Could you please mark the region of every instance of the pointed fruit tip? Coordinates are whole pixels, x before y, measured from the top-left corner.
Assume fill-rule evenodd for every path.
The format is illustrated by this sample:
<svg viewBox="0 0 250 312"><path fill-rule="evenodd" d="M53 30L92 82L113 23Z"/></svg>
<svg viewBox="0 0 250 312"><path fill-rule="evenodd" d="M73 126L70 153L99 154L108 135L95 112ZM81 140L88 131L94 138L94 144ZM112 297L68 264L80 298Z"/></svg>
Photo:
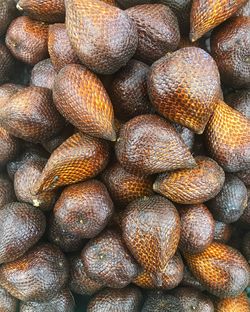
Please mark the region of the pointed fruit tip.
<svg viewBox="0 0 250 312"><path fill-rule="evenodd" d="M19 11L23 11L23 8L21 7L19 1L16 5L16 7Z"/></svg>

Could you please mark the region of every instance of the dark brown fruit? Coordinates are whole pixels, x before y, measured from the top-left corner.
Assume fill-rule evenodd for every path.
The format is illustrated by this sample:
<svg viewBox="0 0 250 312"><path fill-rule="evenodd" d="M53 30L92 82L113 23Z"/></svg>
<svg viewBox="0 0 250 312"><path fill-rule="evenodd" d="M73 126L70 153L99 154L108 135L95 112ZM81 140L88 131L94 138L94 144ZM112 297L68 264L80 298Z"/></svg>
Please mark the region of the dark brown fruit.
<svg viewBox="0 0 250 312"><path fill-rule="evenodd" d="M142 308L141 312L185 312L182 307L180 301L173 296L171 295L167 295L161 292L157 292L155 291L151 293L150 293L146 299Z"/></svg>
<svg viewBox="0 0 250 312"><path fill-rule="evenodd" d="M197 204L202 203L212 198L217 195L222 188L225 180L225 175L223 170L215 161L210 158L202 156L195 157L195 159L197 166L191 169L184 169L178 170L164 174L159 175L154 184L153 188L156 192L161 194L173 201L182 204Z"/></svg>
<svg viewBox="0 0 250 312"><path fill-rule="evenodd" d="M35 247L29 251L23 256L17 260L9 263L3 264L0 268L0 283L10 294L19 299L25 301L39 300L44 301L54 297L64 286L68 278L68 264L64 255L59 248L51 244L42 244Z"/></svg>
<svg viewBox="0 0 250 312"><path fill-rule="evenodd" d="M45 59L36 64L33 68L31 73L30 82L31 85L51 89L53 88L55 76L56 76L56 72L52 64L50 59Z"/></svg>
<svg viewBox="0 0 250 312"><path fill-rule="evenodd" d="M12 53L17 59L29 64L34 65L40 61L48 57L48 49L47 45L48 37L48 26L42 22L32 20L26 16L22 16L15 19L11 24L8 29L6 36L6 44Z"/></svg>
<svg viewBox="0 0 250 312"><path fill-rule="evenodd" d="M170 259L165 267L164 271L161 275L161 279L158 279L158 274L151 273L146 271L145 270L136 277L133 281L133 283L142 288L157 289L172 289L176 287L182 281L183 277L184 265L181 257L179 253L175 255Z"/></svg>
<svg viewBox="0 0 250 312"><path fill-rule="evenodd" d="M60 292L53 297L53 298L49 300L44 302L32 301L22 302L20 305L20 312L46 312L46 311L50 312L54 311L59 312L74 312L75 310L75 303L74 298L71 292L66 288Z"/></svg>
<svg viewBox="0 0 250 312"><path fill-rule="evenodd" d="M128 172L118 163L115 163L109 167L103 172L102 177L103 181L107 187L111 197L118 206L119 207L124 207L132 201L141 197L148 196L153 194L153 188L152 190L153 181L152 177L146 176L137 176Z"/></svg>
<svg viewBox="0 0 250 312"><path fill-rule="evenodd" d="M233 227L229 224L227 224L222 222L216 221L215 224L214 240L223 243L227 243L230 239L233 231Z"/></svg>
<svg viewBox="0 0 250 312"><path fill-rule="evenodd" d="M82 295L92 295L98 291L102 288L103 288L102 284L99 283L92 279L87 275L86 270L84 266L84 264L80 256L72 256L70 260L70 273L69 286L71 290L75 293Z"/></svg>
<svg viewBox="0 0 250 312"><path fill-rule="evenodd" d="M236 110L243 114L243 115L249 119L250 117L250 90L246 89L241 89L243 90L237 90L226 95L225 98L225 102L231 106Z"/></svg>
<svg viewBox="0 0 250 312"><path fill-rule="evenodd" d="M0 208L1 210L3 206L14 201L15 201L15 194L12 182L4 175L1 174L0 177Z"/></svg>
<svg viewBox="0 0 250 312"><path fill-rule="evenodd" d="M179 248L183 251L194 253L198 253L206 249L212 242L214 238L215 222L211 213L206 206L202 204L197 205L185 206L180 209L179 210L181 218L181 235L180 239Z"/></svg>
<svg viewBox="0 0 250 312"><path fill-rule="evenodd" d="M17 310L18 304L18 300L9 294L4 288L0 287L0 311L3 312L16 312Z"/></svg>
<svg viewBox="0 0 250 312"><path fill-rule="evenodd" d="M169 119L189 128L198 134L202 133L210 117L211 116L220 97L220 81L219 72L215 62L209 54L200 48L192 47L187 47L166 55L152 65L148 78L148 89L150 98L153 105L160 114ZM206 74L204 74L204 68L206 68Z"/></svg>
<svg viewBox="0 0 250 312"><path fill-rule="evenodd" d="M249 300L246 293L245 292L240 295L234 298L227 298L221 299L217 301L215 306L216 308L215 312L249 312L250 310L250 305Z"/></svg>
<svg viewBox="0 0 250 312"><path fill-rule="evenodd" d="M42 145L47 152L51 153L57 148L72 135L74 134L74 127L71 125L69 124L64 127L64 128L60 133L53 137L42 143Z"/></svg>
<svg viewBox="0 0 250 312"><path fill-rule="evenodd" d="M8 204L2 207L0 211L0 226L1 230L0 245L0 263L4 263L16 260L18 258L21 256L37 242L42 236L45 230L46 222L45 216L43 214L40 210L35 208L30 205L16 202Z"/></svg>
<svg viewBox="0 0 250 312"><path fill-rule="evenodd" d="M174 129L171 124L162 118L156 115L142 115L133 118L124 125L121 128L116 145L116 155L118 160L124 168L131 172L138 173L142 175L152 174L182 168L191 168L195 166L195 161L187 147L179 135Z"/></svg>
<svg viewBox="0 0 250 312"><path fill-rule="evenodd" d="M226 174L225 182L221 191L214 198L210 200L207 204L216 220L221 221L225 223L232 223L237 221L243 213L247 205L247 189L243 182L237 177L231 174Z"/></svg>
<svg viewBox="0 0 250 312"><path fill-rule="evenodd" d="M191 15L190 20L190 40L195 41L206 33L233 15L247 0L239 0L231 1L227 0L217 1L211 0L207 1L199 0L194 0L192 3Z"/></svg>
<svg viewBox="0 0 250 312"><path fill-rule="evenodd" d="M102 291L92 298L88 305L87 312L98 312L102 311L117 312L138 312L141 304L142 299L142 295L139 289L131 286L120 290L118 289L106 289Z"/></svg>
<svg viewBox="0 0 250 312"><path fill-rule="evenodd" d="M67 232L80 238L91 238L97 236L107 225L111 218L114 209L113 204L105 185L97 180L90 180L88 181L72 185L65 188L57 201L53 210L55 221Z"/></svg>
<svg viewBox="0 0 250 312"><path fill-rule="evenodd" d="M192 311L199 312L214 312L214 307L213 303L209 297L205 295L200 291L196 289L189 287L179 287L174 290L174 296L179 299L180 302L185 312L194 312Z"/></svg>
<svg viewBox="0 0 250 312"><path fill-rule="evenodd" d="M172 123L172 124L175 129L180 135L185 144L187 145L190 150L192 150L194 146L195 140L195 135L191 130L176 123Z"/></svg>
<svg viewBox="0 0 250 312"><path fill-rule="evenodd" d="M249 170L245 170L239 171L235 173L244 183L247 187L250 187L250 168Z"/></svg>
<svg viewBox="0 0 250 312"><path fill-rule="evenodd" d="M0 106L0 123L2 127L14 136L21 138L27 141L36 143L41 142L51 137L61 130L63 126L63 120L57 111L52 101L52 95L50 90L45 88L30 86L18 91L2 106Z"/></svg>
<svg viewBox="0 0 250 312"><path fill-rule="evenodd" d="M130 60L127 65L123 67L116 73L112 82L111 81L110 93L116 116L123 120L127 120L136 116L139 115L150 113L152 110L147 91L147 75L149 71L149 66L139 61L135 60Z"/></svg>
<svg viewBox="0 0 250 312"><path fill-rule="evenodd" d="M250 232L247 232L244 237L243 239L242 246L242 252L249 264L250 264Z"/></svg>
<svg viewBox="0 0 250 312"><path fill-rule="evenodd" d="M84 0L86 1L74 0L68 0L65 2L66 8L66 26L70 41L80 60L93 71L102 74L111 74L118 70L127 63L134 54L137 47L138 37L136 27L126 13L120 9L100 1Z"/></svg>
<svg viewBox="0 0 250 312"><path fill-rule="evenodd" d="M77 56L70 43L66 30L65 24L54 24L49 26L48 41L48 49L51 61L56 71L60 71L63 67L69 64L74 64L79 63L79 60Z"/></svg>
<svg viewBox="0 0 250 312"><path fill-rule="evenodd" d="M126 8L131 7L136 5L145 4L153 2L152 0L116 0L120 7L121 6L122 8Z"/></svg>
<svg viewBox="0 0 250 312"><path fill-rule="evenodd" d="M163 283L164 272L169 260L172 258L176 251L180 237L180 220L179 215L174 205L170 201L160 196L156 195L150 197L136 200L129 204L123 215L122 224L123 238L130 251L141 266L149 272L157 273L157 283Z"/></svg>
<svg viewBox="0 0 250 312"><path fill-rule="evenodd" d="M226 84L235 87L250 87L250 38L249 34L250 24L250 17L234 17L219 27L214 31L211 36L211 53L216 62L218 66L222 81Z"/></svg>
<svg viewBox="0 0 250 312"><path fill-rule="evenodd" d="M55 80L53 91L53 96L56 107L63 116L81 132L108 140L115 141L116 135L114 125L114 116L112 104L106 91L103 85L97 76L82 65L72 64L66 66L60 71Z"/></svg>
<svg viewBox="0 0 250 312"><path fill-rule="evenodd" d="M5 45L0 43L0 84L7 82L9 80L13 70L14 70L15 61L9 50L7 49Z"/></svg>
<svg viewBox="0 0 250 312"><path fill-rule="evenodd" d="M249 169L250 157L250 121L240 113L235 110L221 101L220 101L216 107L215 111L208 123L205 133L206 144L210 154L224 169L226 171L231 172L235 172L247 169Z"/></svg>
<svg viewBox="0 0 250 312"><path fill-rule="evenodd" d="M247 286L249 282L249 265L243 256L236 250L226 245L214 241L204 252L197 254L184 254L185 258L190 269L194 275L205 287L209 292L219 297L231 297L239 295Z"/></svg>
<svg viewBox="0 0 250 312"><path fill-rule="evenodd" d="M120 235L113 230L106 230L99 235L88 242L81 254L85 269L89 277L102 284L108 287L115 288L122 288L128 285L135 277L138 273L138 266L128 251Z"/></svg>
<svg viewBox="0 0 250 312"><path fill-rule="evenodd" d="M46 191L52 190L61 186L71 184L89 179L94 177L102 171L107 165L109 157L109 146L105 141L85 135L81 133L76 133L70 137L62 144L58 148L53 151L40 177L37 182L36 188L36 192L39 193Z"/></svg>
<svg viewBox="0 0 250 312"><path fill-rule="evenodd" d="M203 291L205 290L204 286L196 279L190 271L188 267L186 265L184 268L184 272L183 279L181 283L181 285L186 287L198 289L198 290Z"/></svg>
<svg viewBox="0 0 250 312"><path fill-rule="evenodd" d="M157 60L162 57L168 52L174 51L177 49L180 39L180 34L179 30L178 21L176 17L170 8L162 4L145 4L141 5L138 5L128 9L126 11L128 15L136 25L138 33L138 44L136 52L135 57L147 63L151 63Z"/></svg>
<svg viewBox="0 0 250 312"><path fill-rule="evenodd" d="M64 0L42 0L44 1L36 0L19 0L17 6L17 7L21 12L24 11L24 13L28 15L30 18L44 22L52 23L59 22L63 22L65 17L65 11Z"/></svg>
<svg viewBox="0 0 250 312"><path fill-rule="evenodd" d="M19 149L19 144L18 140L9 134L4 128L0 127L0 147L1 151L0 156L0 167L3 167L11 160L16 156Z"/></svg>
<svg viewBox="0 0 250 312"><path fill-rule="evenodd" d="M15 6L15 2L12 0L1 0L0 3L0 36L4 35L8 27L12 20L16 17L17 13L16 7Z"/></svg>
<svg viewBox="0 0 250 312"><path fill-rule="evenodd" d="M248 199L246 208L245 208L243 213L241 217L240 218L240 222L249 226L250 224L250 188L248 188Z"/></svg>

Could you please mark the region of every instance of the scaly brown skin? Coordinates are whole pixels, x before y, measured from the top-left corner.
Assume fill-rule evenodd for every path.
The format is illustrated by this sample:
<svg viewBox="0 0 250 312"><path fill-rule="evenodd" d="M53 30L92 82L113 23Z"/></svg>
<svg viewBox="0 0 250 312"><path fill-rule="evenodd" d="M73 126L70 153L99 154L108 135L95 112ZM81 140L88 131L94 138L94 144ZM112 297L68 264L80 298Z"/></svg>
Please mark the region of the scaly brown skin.
<svg viewBox="0 0 250 312"><path fill-rule="evenodd" d="M242 89L240 90L236 90L226 95L225 96L225 102L236 110L243 114L246 118L250 119L250 90L248 89Z"/></svg>
<svg viewBox="0 0 250 312"><path fill-rule="evenodd" d="M40 61L48 57L48 48L47 44L48 38L48 25L42 22L32 20L26 16L22 16L15 19L11 24L8 29L6 36L6 45L14 56L15 58L31 65L35 65Z"/></svg>
<svg viewBox="0 0 250 312"><path fill-rule="evenodd" d="M244 224L249 226L250 224L250 189L248 186L248 197L247 204L246 208L245 208L243 213L241 217L240 218L240 222Z"/></svg>
<svg viewBox="0 0 250 312"><path fill-rule="evenodd" d="M73 135L75 131L74 127L70 124L67 124L61 132L55 136L42 143L43 148L51 154L54 150L58 147L72 135Z"/></svg>
<svg viewBox="0 0 250 312"><path fill-rule="evenodd" d="M118 289L106 289L102 291L93 297L90 301L87 308L87 312L113 311L120 312L138 312L140 308L142 300L142 295L139 289L132 286L120 290Z"/></svg>
<svg viewBox="0 0 250 312"><path fill-rule="evenodd" d="M214 241L206 250L198 254L194 254L184 253L184 257L191 271L194 275L209 292L221 298L228 297L239 296L247 286L249 282L249 266L245 258L235 249L226 245Z"/></svg>
<svg viewBox="0 0 250 312"><path fill-rule="evenodd" d="M70 137L53 152L50 157L36 185L36 194L57 188L64 185L67 185L86 180L94 177L102 171L107 165L109 157L109 146L105 141L85 135L81 133L76 133Z"/></svg>
<svg viewBox="0 0 250 312"><path fill-rule="evenodd" d="M250 305L249 300L246 293L244 291L242 294L234 298L228 298L217 300L215 304L215 312L249 312L250 308Z"/></svg>
<svg viewBox="0 0 250 312"><path fill-rule="evenodd" d="M250 38L249 34L250 24L250 17L234 17L217 28L212 32L211 39L211 53L218 66L222 82L235 88L250 88Z"/></svg>
<svg viewBox="0 0 250 312"><path fill-rule="evenodd" d="M17 9L23 12L31 18L35 20L36 20L49 23L62 22L64 21L65 15L65 11L64 0L42 0L44 1L38 0L19 0L17 4Z"/></svg>
<svg viewBox="0 0 250 312"><path fill-rule="evenodd" d="M0 3L0 36L4 35L8 27L12 20L16 17L17 13L16 7L15 6L15 2L12 0L1 0Z"/></svg>
<svg viewBox="0 0 250 312"><path fill-rule="evenodd" d="M187 265L185 265L184 269L184 273L183 278L180 285L186 287L198 289L198 290L203 291L205 290L204 286L196 279L190 271Z"/></svg>
<svg viewBox="0 0 250 312"><path fill-rule="evenodd" d="M49 26L48 41L48 49L51 61L56 71L59 72L62 68L68 64L75 64L80 62L77 56L70 43L66 30L65 24L61 23L57 23L59 24L54 24Z"/></svg>
<svg viewBox="0 0 250 312"><path fill-rule="evenodd" d="M10 78L11 73L14 69L15 61L9 50L4 44L0 44L0 57L1 61L0 66L0 82L1 84L7 82Z"/></svg>
<svg viewBox="0 0 250 312"><path fill-rule="evenodd" d="M171 200L177 203L184 204L197 204L202 203L212 198L217 195L222 188L225 180L225 175L223 170L215 161L210 158L203 156L199 156L195 158L197 166L193 168L189 169L182 169L171 172L164 174L159 175L155 182L153 186L154 191L161 194Z"/></svg>
<svg viewBox="0 0 250 312"><path fill-rule="evenodd" d="M18 137L30 142L39 143L51 137L59 132L62 128L64 124L63 118L60 115L53 104L51 90L40 87L31 86L20 90L13 95L3 106L0 106L0 123L2 127L14 136Z"/></svg>
<svg viewBox="0 0 250 312"><path fill-rule="evenodd" d="M11 83L7 83L0 86L0 108L3 104L4 106L6 102L10 100L11 96L15 94L18 91L24 88L24 86Z"/></svg>
<svg viewBox="0 0 250 312"><path fill-rule="evenodd" d="M215 227L214 240L218 242L225 243L227 243L230 239L233 231L233 227L229 224L224 223L222 222L216 221L215 223Z"/></svg>
<svg viewBox="0 0 250 312"><path fill-rule="evenodd" d="M30 83L30 85L47 88L52 90L56 74L56 72L52 64L50 59L46 59L37 63L33 68L31 72Z"/></svg>
<svg viewBox="0 0 250 312"><path fill-rule="evenodd" d="M184 142L188 147L190 150L191 151L193 149L195 141L195 135L191 130L176 123L172 123L172 124L175 129L180 135Z"/></svg>
<svg viewBox="0 0 250 312"><path fill-rule="evenodd" d="M184 143L180 136L175 130L171 124L159 116L149 114L135 117L123 125L120 131L118 139L115 148L116 152L116 156L121 165L128 171L137 174L144 175L148 175L181 168L191 168L196 165L195 161L187 147Z"/></svg>
<svg viewBox="0 0 250 312"><path fill-rule="evenodd" d="M0 287L0 310L4 312L16 312L18 307L18 299L15 298L8 293L4 288Z"/></svg>
<svg viewBox="0 0 250 312"><path fill-rule="evenodd" d="M2 168L17 155L20 146L19 143L18 139L10 135L4 128L0 127L0 151L1 149L0 158L0 168Z"/></svg>
<svg viewBox="0 0 250 312"><path fill-rule="evenodd" d="M165 269L169 260L172 258L176 251L180 237L180 220L179 215L174 205L166 199L157 195L140 199L139 199L129 204L122 217L122 233L124 241L135 258L142 267L149 272L154 272L156 275L157 284L159 285L163 284Z"/></svg>
<svg viewBox="0 0 250 312"><path fill-rule="evenodd" d="M57 294L51 299L47 301L43 302L33 301L21 302L20 307L20 312L29 312L34 311L38 312L51 311L70 312L74 312L75 310L75 302L74 298L72 294L67 287Z"/></svg>
<svg viewBox="0 0 250 312"><path fill-rule="evenodd" d="M250 0L249 0L236 12L235 16L248 16L249 18L250 14Z"/></svg>
<svg viewBox="0 0 250 312"><path fill-rule="evenodd" d="M164 272L162 272L162 277L161 281L157 280L157 272L156 274L148 272L145 270L136 277L133 281L133 283L142 288L151 289L172 289L176 287L182 281L183 277L184 265L181 257L179 253L177 253L169 260L164 270Z"/></svg>
<svg viewBox="0 0 250 312"><path fill-rule="evenodd" d="M170 8L162 4L144 4L142 5L135 6L126 10L128 15L136 25L138 33L138 44L137 49L135 55L136 58L150 64L164 56L167 52L171 52L176 50L178 46L180 39L180 34L179 30L178 21L176 17Z"/></svg>
<svg viewBox="0 0 250 312"><path fill-rule="evenodd" d="M203 132L206 125L215 108L215 106L220 98L221 94L219 72L216 63L208 53L201 49L196 47L187 47L166 55L152 65L148 78L148 90L151 101L156 110L163 116L184 126L199 134ZM206 68L206 74L204 74L204 68Z"/></svg>
<svg viewBox="0 0 250 312"><path fill-rule="evenodd" d="M64 67L56 77L53 89L53 98L56 106L60 113L72 124L80 131L89 135L113 141L117 140L114 125L114 116L113 107L109 97L103 85L97 76L82 65L72 64Z"/></svg>
<svg viewBox="0 0 250 312"><path fill-rule="evenodd" d="M246 170L240 171L239 170L236 174L244 183L247 187L250 187L250 169Z"/></svg>
<svg viewBox="0 0 250 312"><path fill-rule="evenodd" d="M237 0L233 1L225 0L218 1L214 0L205 1L201 0L195 0L192 2L192 6L190 20L190 37L191 41L195 41L201 37L206 33L236 13L239 8L247 1L245 0Z"/></svg>
<svg viewBox="0 0 250 312"><path fill-rule="evenodd" d="M167 295L162 292L158 291L153 291L149 293L143 305L141 312L153 312L151 311L158 312L183 312L183 310L182 306L180 302L177 298L172 295Z"/></svg>
<svg viewBox="0 0 250 312"><path fill-rule="evenodd" d="M250 159L250 121L240 113L235 110L222 101L220 101L216 107L213 115L208 122L205 133L205 141L210 154L226 172L235 172L249 169Z"/></svg>
<svg viewBox="0 0 250 312"><path fill-rule="evenodd" d="M0 208L1 210L3 206L14 201L15 201L15 194L12 182L9 179L7 175L1 174L0 177Z"/></svg>

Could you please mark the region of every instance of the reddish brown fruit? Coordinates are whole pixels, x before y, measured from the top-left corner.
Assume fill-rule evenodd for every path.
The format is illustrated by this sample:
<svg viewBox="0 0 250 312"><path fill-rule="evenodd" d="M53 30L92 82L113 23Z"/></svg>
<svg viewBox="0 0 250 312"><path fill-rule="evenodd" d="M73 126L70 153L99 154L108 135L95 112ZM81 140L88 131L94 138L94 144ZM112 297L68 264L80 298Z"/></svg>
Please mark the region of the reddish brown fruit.
<svg viewBox="0 0 250 312"><path fill-rule="evenodd" d="M222 222L216 221L215 224L214 240L223 243L227 243L230 239L233 231L233 227L229 224L227 224Z"/></svg>
<svg viewBox="0 0 250 312"><path fill-rule="evenodd" d="M195 158L197 165L195 168L189 169L183 169L168 173L159 175L154 184L153 188L156 192L161 194L173 201L182 204L197 204L202 203L212 198L217 195L222 188L225 180L225 175L223 169L214 161L210 158L201 156Z"/></svg>
<svg viewBox="0 0 250 312"><path fill-rule="evenodd" d="M181 235L180 239L179 248L183 251L194 253L198 253L206 249L212 242L214 238L215 222L212 215L206 206L202 204L197 205L185 206L180 209L179 210L181 218Z"/></svg>
<svg viewBox="0 0 250 312"><path fill-rule="evenodd" d="M105 185L97 180L91 180L80 183L69 186L64 189L60 197L57 201L53 210L55 220L67 233L83 238L91 238L97 236L107 225L111 218L114 209L113 204Z"/></svg>
<svg viewBox="0 0 250 312"><path fill-rule="evenodd" d="M141 266L149 272L157 273L157 283L163 283L163 278L166 266L175 253L180 239L180 219L177 211L174 205L166 199L157 195L146 198L139 199L129 204L123 215L122 224L123 238L130 251Z"/></svg>
<svg viewBox="0 0 250 312"><path fill-rule="evenodd" d="M41 142L51 137L61 130L63 123L62 117L60 116L52 102L52 95L50 90L45 88L31 86L23 89L17 92L2 106L0 106L0 125L11 134L27 141L36 143Z"/></svg>
<svg viewBox="0 0 250 312"><path fill-rule="evenodd" d="M168 262L164 270L162 273L160 281L157 276L157 272L156 274L145 271L145 270L136 277L133 281L133 283L142 288L157 289L172 289L176 287L181 282L183 278L183 274L184 266L182 259L179 253L178 253L172 257Z"/></svg>
<svg viewBox="0 0 250 312"><path fill-rule="evenodd" d="M0 86L0 107L4 105L11 97L13 95L18 91L24 88L24 86L19 85L11 83L7 83Z"/></svg>
<svg viewBox="0 0 250 312"><path fill-rule="evenodd" d="M68 278L68 264L64 255L59 248L51 244L42 244L35 247L17 260L9 263L3 264L0 268L0 284L13 296L23 301L39 300L44 301L49 299L56 295L64 286Z"/></svg>
<svg viewBox="0 0 250 312"><path fill-rule="evenodd" d="M46 59L42 61L41 61L34 66L32 70L30 80L30 84L35 86L42 87L50 89L52 89L54 84L54 81L56 74L55 70L52 64L50 59Z"/></svg>
<svg viewBox="0 0 250 312"><path fill-rule="evenodd" d="M191 254L185 253L184 255L190 269L194 275L205 287L208 291L217 296L222 298L225 297L231 297L239 295L247 286L249 282L249 266L244 257L236 250L230 247L220 243L214 242L204 251L198 254Z"/></svg>
<svg viewBox="0 0 250 312"><path fill-rule="evenodd" d="M0 36L4 35L8 27L12 20L16 17L17 13L16 7L15 6L15 2L12 0L1 0L0 3Z"/></svg>
<svg viewBox="0 0 250 312"><path fill-rule="evenodd" d="M15 298L8 293L4 288L0 287L0 311L5 312L16 312L18 309L18 299Z"/></svg>
<svg viewBox="0 0 250 312"><path fill-rule="evenodd" d="M15 57L20 60L31 65L34 65L40 61L48 57L48 49L47 45L48 37L48 25L44 24L44 23L32 20L26 16L22 16L17 18L13 21L8 29L6 36L6 44L7 46Z"/></svg>
<svg viewBox="0 0 250 312"><path fill-rule="evenodd" d="M137 176L130 173L124 170L122 166L118 163L115 163L105 170L102 175L102 179L107 187L111 197L118 206L119 207L124 207L132 201L141 197L153 195L153 191L152 187L153 181L152 177L146 176Z"/></svg>
<svg viewBox="0 0 250 312"><path fill-rule="evenodd" d="M243 90L237 90L226 95L225 98L225 102L236 110L243 114L243 115L249 119L250 119L250 90L246 89L241 89Z"/></svg>
<svg viewBox="0 0 250 312"><path fill-rule="evenodd" d="M48 41L48 49L51 61L55 69L55 70L59 72L63 67L69 64L74 64L79 63L79 60L77 56L70 43L66 30L65 24L54 24L49 26Z"/></svg>
<svg viewBox="0 0 250 312"><path fill-rule="evenodd" d="M13 185L9 179L4 175L0 175L0 208L1 210L3 206L11 202L15 201L15 194L14 190Z"/></svg>
<svg viewBox="0 0 250 312"><path fill-rule="evenodd" d="M106 91L102 83L96 75L81 65L71 64L73 65L68 65L62 69L56 78L53 90L53 96L55 104L60 113L72 124L81 131L90 135L113 141L115 141L116 137L114 126L114 116L112 104Z"/></svg>
<svg viewBox="0 0 250 312"><path fill-rule="evenodd" d="M162 4L145 4L141 5L138 5L128 9L126 11L128 15L136 25L138 33L138 44L135 56L139 59L147 63L151 63L157 60L162 57L168 52L174 51L177 49L180 39L180 34L179 30L178 21L176 17L170 8Z"/></svg>
<svg viewBox="0 0 250 312"><path fill-rule="evenodd" d="M19 150L19 141L14 137L9 134L4 128L0 127L0 147L1 151L0 156L0 167L3 167L16 156Z"/></svg>
<svg viewBox="0 0 250 312"><path fill-rule="evenodd" d="M233 1L225 0L219 1L212 0L206 1L198 0L194 0L192 3L191 15L190 20L191 25L190 26L191 30L190 31L190 40L195 41L206 33L230 17L243 5L246 0L237 0Z"/></svg>
<svg viewBox="0 0 250 312"><path fill-rule="evenodd" d="M221 101L220 101L216 107L215 111L208 123L205 133L206 142L209 152L214 159L223 167L225 171L232 172L236 172L242 170L249 169L250 157L250 121L241 114Z"/></svg>
<svg viewBox="0 0 250 312"><path fill-rule="evenodd" d="M0 66L0 84L1 84L9 80L12 73L14 69L15 61L9 50L7 49L5 45L0 43L0 61L1 59Z"/></svg>
<svg viewBox="0 0 250 312"><path fill-rule="evenodd" d="M191 168L195 166L195 161L187 147L181 138L171 125L162 118L156 115L142 115L133 118L124 125L122 127L116 145L116 156L121 165L131 172L138 173L142 175L152 174L182 168Z"/></svg>
<svg viewBox="0 0 250 312"><path fill-rule="evenodd" d="M166 55L152 65L148 78L148 89L150 98L153 105L160 114L169 119L189 128L198 134L202 133L210 117L211 116L220 97L220 81L219 72L215 62L207 52L199 48L193 47L187 47ZM206 74L204 74L204 68L206 68Z"/></svg>
<svg viewBox="0 0 250 312"><path fill-rule="evenodd" d="M234 298L226 298L218 300L217 301L215 306L216 308L215 312L249 312L250 310L250 305L249 300L246 293L245 292L240 295Z"/></svg>
<svg viewBox="0 0 250 312"><path fill-rule="evenodd" d="M82 62L93 71L102 74L111 74L118 70L128 62L132 57L136 49L138 41L138 37L136 28L134 24L125 12L120 9L100 1L84 0L86 1L72 0L65 1L66 9L66 26L70 41L75 51Z"/></svg>
<svg viewBox="0 0 250 312"><path fill-rule="evenodd" d="M99 283L92 279L87 275L86 270L84 266L84 264L80 256L72 256L70 260L70 275L69 286L71 290L75 293L82 295L92 295L98 291L102 288L103 288L102 284Z"/></svg>
<svg viewBox="0 0 250 312"><path fill-rule="evenodd" d="M52 23L64 21L65 15L65 11L64 0L42 0L44 1L36 0L19 0L17 4L17 8L21 11L28 15L30 18L44 22Z"/></svg>
<svg viewBox="0 0 250 312"><path fill-rule="evenodd" d="M0 249L0 263L4 263L16 260L18 258L34 245L35 245L42 236L45 230L46 222L45 217L41 211L35 208L30 205L22 203L11 203L2 207L0 211L0 226L1 230Z"/></svg>
<svg viewBox="0 0 250 312"><path fill-rule="evenodd" d="M64 185L67 185L93 178L103 170L107 164L109 157L109 147L106 142L80 133L76 133L70 137L52 153L36 185L36 193L40 193L44 191L49 191Z"/></svg>

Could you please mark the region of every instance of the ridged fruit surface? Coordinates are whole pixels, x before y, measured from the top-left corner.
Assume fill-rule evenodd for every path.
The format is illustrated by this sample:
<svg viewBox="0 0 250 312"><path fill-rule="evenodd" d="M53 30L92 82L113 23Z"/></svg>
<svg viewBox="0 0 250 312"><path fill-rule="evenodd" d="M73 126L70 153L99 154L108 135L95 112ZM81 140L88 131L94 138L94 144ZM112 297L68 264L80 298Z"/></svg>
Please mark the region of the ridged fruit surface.
<svg viewBox="0 0 250 312"><path fill-rule="evenodd" d="M250 187L250 169L246 170L238 171L236 174L244 184L248 187Z"/></svg>
<svg viewBox="0 0 250 312"><path fill-rule="evenodd" d="M231 92L225 96L225 102L236 110L243 114L243 115L249 119L250 119L250 90L248 89L240 89L242 90L237 90L233 92Z"/></svg>
<svg viewBox="0 0 250 312"><path fill-rule="evenodd" d="M0 3L0 36L3 36L12 20L16 17L17 13L15 2L12 0L1 0Z"/></svg>
<svg viewBox="0 0 250 312"><path fill-rule="evenodd" d="M250 305L249 300L245 292L240 295L234 298L229 298L221 299L216 302L216 305L215 312L249 312L250 310Z"/></svg>
<svg viewBox="0 0 250 312"><path fill-rule="evenodd" d="M54 82L56 74L56 72L52 64L50 59L46 59L37 63L33 68L31 72L30 83L30 85L52 89L53 87Z"/></svg>
<svg viewBox="0 0 250 312"><path fill-rule="evenodd" d="M15 59L13 57L10 52L4 44L0 44L0 61L1 59L0 66L0 82L1 84L7 82L10 78L11 72L13 71L15 63Z"/></svg>
<svg viewBox="0 0 250 312"><path fill-rule="evenodd" d="M18 299L15 298L8 293L4 288L0 287L0 310L3 312L16 312L18 307Z"/></svg>
<svg viewBox="0 0 250 312"><path fill-rule="evenodd" d="M216 63L209 54L200 48L192 47L187 47L166 55L152 65L148 78L148 89L150 98L153 105L160 114L169 119L189 128L196 133L201 134L214 110L220 95L220 81L219 72ZM206 74L204 74L204 68L206 68Z"/></svg>
<svg viewBox="0 0 250 312"><path fill-rule="evenodd" d="M194 132L187 128L177 123L172 123L172 124L174 128L181 137L184 142L190 150L192 150L194 146L195 140L195 136Z"/></svg>
<svg viewBox="0 0 250 312"><path fill-rule="evenodd" d="M250 189L248 186L248 199L246 208L245 208L243 213L241 217L240 218L240 222L241 222L247 225L250 225Z"/></svg>
<svg viewBox="0 0 250 312"><path fill-rule="evenodd" d="M151 291L153 292L149 293L143 305L141 312L153 312L151 311L158 312L184 312L180 302L177 298L172 295L165 294L161 292L155 291Z"/></svg>
<svg viewBox="0 0 250 312"><path fill-rule="evenodd" d="M1 174L0 177L0 208L1 210L3 206L14 201L15 201L15 194L12 182L11 182L5 174Z"/></svg>
<svg viewBox="0 0 250 312"><path fill-rule="evenodd" d="M215 221L215 225L214 240L223 243L227 243L230 239L232 235L233 229L233 227L229 224L224 223L219 221Z"/></svg>
<svg viewBox="0 0 250 312"><path fill-rule="evenodd" d="M6 103L11 97L13 95L18 91L24 88L24 86L12 83L5 83L7 84L2 84L0 87L0 107Z"/></svg>

